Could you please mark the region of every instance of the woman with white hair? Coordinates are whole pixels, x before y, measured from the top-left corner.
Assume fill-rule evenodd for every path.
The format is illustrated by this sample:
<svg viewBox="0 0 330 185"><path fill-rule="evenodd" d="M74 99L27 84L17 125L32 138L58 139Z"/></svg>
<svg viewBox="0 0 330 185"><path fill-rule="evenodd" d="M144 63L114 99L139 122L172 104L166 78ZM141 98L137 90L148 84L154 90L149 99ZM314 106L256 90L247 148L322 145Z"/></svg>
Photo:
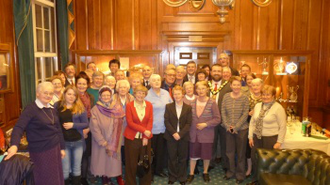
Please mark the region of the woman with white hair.
<svg viewBox="0 0 330 185"><path fill-rule="evenodd" d="M124 112L125 112L126 108L126 105L130 102L134 100L134 96L129 93L130 85L130 83L126 80L119 80L116 85L116 91L117 93L113 95L112 100L113 103L117 102L121 104L121 107ZM122 139L121 153L122 157L122 163L125 164L124 145L124 136ZM122 131L124 131L127 125L126 117L124 117Z"/></svg>
<svg viewBox="0 0 330 185"><path fill-rule="evenodd" d="M254 108L256 104L262 102L261 93L262 88L263 84L263 80L259 78L255 78L257 79L253 79L251 83L251 89L250 93L248 97L249 101L249 112L248 121L249 123L254 112ZM251 148L249 144L249 139L247 142L246 152L247 164L248 169L247 167L246 175L248 178L251 174L252 168L251 151Z"/></svg>
<svg viewBox="0 0 330 185"><path fill-rule="evenodd" d="M112 94L115 94L116 80L114 76L109 76L111 75L107 76L106 76L104 80L104 85L109 86L112 92Z"/></svg>
<svg viewBox="0 0 330 185"><path fill-rule="evenodd" d="M152 132L153 136L151 140L151 147L154 151L155 155L152 166L153 174L166 178L168 176L164 172L165 163L164 156L166 144L166 140L164 138L164 134L166 129L165 124L164 116L166 107L166 104L173 102L171 97L168 91L161 89L161 79L160 75L156 74L152 74L150 78L150 83L151 87L145 99L151 103L153 107L153 117L156 119L153 119L153 127Z"/></svg>
<svg viewBox="0 0 330 185"><path fill-rule="evenodd" d="M11 137L11 146L8 150L8 154L5 160L10 159L13 155L17 153L18 147L22 136L25 130L29 144L28 148L31 160L34 164L34 180L36 185L42 185L46 184L51 185L63 185L64 182L61 158L64 158L65 154L65 147L64 140L59 119L57 116L56 110L49 104L53 97L54 93L54 88L52 82L42 82L37 86L36 100L30 104L26 106L14 127Z"/></svg>

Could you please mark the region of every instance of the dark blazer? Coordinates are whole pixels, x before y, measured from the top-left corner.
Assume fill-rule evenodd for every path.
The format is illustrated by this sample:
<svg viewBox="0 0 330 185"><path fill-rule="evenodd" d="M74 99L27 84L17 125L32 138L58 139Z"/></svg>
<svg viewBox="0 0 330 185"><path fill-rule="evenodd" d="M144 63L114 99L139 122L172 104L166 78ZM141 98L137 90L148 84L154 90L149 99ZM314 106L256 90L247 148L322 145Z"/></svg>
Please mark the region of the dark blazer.
<svg viewBox="0 0 330 185"><path fill-rule="evenodd" d="M71 85L67 78L65 78L65 82L64 87L68 87L66 86Z"/></svg>
<svg viewBox="0 0 330 185"><path fill-rule="evenodd" d="M229 67L231 70L232 76L240 76L239 72L237 72L239 71L231 67Z"/></svg>
<svg viewBox="0 0 330 185"><path fill-rule="evenodd" d="M188 76L188 75L187 73L183 79L183 84L187 81L189 81ZM197 82L197 78L195 74L193 76L195 79L195 84Z"/></svg>
<svg viewBox="0 0 330 185"><path fill-rule="evenodd" d="M150 80L149 78L149 82L147 86L146 81L144 78L143 81L142 85L144 86L149 90L151 88L150 84Z"/></svg>
<svg viewBox="0 0 330 185"><path fill-rule="evenodd" d="M145 130L149 130L150 132L152 131L153 123L153 107L151 103L147 101L145 101L146 105L145 111L145 115L141 123L140 119L137 114L136 110L134 106L134 100L126 105L126 114L127 126L124 132L125 139L126 138L132 140L134 140L136 133L139 132L143 134L142 138L146 138L151 139L152 137L152 133L149 138L144 135Z"/></svg>
<svg viewBox="0 0 330 185"><path fill-rule="evenodd" d="M231 86L230 88L230 84L229 82L219 91L218 96L219 96L218 98L218 102L219 110L221 110L222 102L223 98L225 94L232 91ZM221 84L225 82L226 81L222 81Z"/></svg>
<svg viewBox="0 0 330 185"><path fill-rule="evenodd" d="M182 110L179 119L177 117L175 102L166 105L165 114L165 124L166 130L164 136L165 140L171 140L175 141L175 140L172 135L177 132L177 125L179 121L179 126L180 130L178 134L179 134L181 139L187 141L189 141L189 132L192 120L192 108L191 106L184 103L183 104Z"/></svg>

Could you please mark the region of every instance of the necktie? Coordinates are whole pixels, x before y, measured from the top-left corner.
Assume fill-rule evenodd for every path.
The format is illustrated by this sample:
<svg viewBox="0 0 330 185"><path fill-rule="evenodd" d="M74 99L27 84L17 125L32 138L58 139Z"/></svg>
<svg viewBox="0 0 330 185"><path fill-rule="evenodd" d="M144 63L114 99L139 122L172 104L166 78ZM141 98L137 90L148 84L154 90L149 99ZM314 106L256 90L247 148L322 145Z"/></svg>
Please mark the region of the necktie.
<svg viewBox="0 0 330 185"><path fill-rule="evenodd" d="M169 93L172 99L173 99L172 91L172 87L169 87Z"/></svg>
<svg viewBox="0 0 330 185"><path fill-rule="evenodd" d="M146 85L144 86L148 86L148 80L146 81L145 82Z"/></svg>
<svg viewBox="0 0 330 185"><path fill-rule="evenodd" d="M217 83L215 83L214 91L217 91Z"/></svg>
<svg viewBox="0 0 330 185"><path fill-rule="evenodd" d="M192 76L188 77L190 78L190 82L194 83L193 82L193 77Z"/></svg>

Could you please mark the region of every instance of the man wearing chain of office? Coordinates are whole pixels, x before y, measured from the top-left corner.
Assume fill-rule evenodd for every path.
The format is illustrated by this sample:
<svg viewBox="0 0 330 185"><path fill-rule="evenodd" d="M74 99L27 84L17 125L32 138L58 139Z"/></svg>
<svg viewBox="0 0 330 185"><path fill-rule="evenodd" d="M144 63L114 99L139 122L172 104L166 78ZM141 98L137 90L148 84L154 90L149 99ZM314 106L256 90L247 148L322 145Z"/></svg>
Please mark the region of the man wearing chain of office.
<svg viewBox="0 0 330 185"><path fill-rule="evenodd" d="M218 64L214 64L211 69L211 74L212 80L208 82L210 93L210 97L217 103L219 107L219 111L221 111L221 107L223 98L225 94L232 91L230 87L230 85L229 81L223 80L222 77L222 66ZM216 163L220 163L221 160L222 162L222 167L225 172L226 172L229 166L228 161L228 159L226 155L226 145L225 136L226 130L225 130L220 121L220 124L215 127L215 133L213 147L213 152L212 159L210 165L210 170L214 168L216 164Z"/></svg>

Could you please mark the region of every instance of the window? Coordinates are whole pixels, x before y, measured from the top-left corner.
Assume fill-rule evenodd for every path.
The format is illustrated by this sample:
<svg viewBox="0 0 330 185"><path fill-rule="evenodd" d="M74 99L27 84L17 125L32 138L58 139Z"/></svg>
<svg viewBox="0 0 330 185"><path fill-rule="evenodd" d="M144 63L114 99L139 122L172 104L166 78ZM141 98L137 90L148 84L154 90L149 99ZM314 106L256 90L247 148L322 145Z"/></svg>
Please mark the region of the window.
<svg viewBox="0 0 330 185"><path fill-rule="evenodd" d="M32 8L33 12L33 21L34 43L35 60L36 64L35 66L36 74L36 84L44 81L50 78L58 68L57 46L56 29L56 17L55 0L33 0L33 4Z"/></svg>

